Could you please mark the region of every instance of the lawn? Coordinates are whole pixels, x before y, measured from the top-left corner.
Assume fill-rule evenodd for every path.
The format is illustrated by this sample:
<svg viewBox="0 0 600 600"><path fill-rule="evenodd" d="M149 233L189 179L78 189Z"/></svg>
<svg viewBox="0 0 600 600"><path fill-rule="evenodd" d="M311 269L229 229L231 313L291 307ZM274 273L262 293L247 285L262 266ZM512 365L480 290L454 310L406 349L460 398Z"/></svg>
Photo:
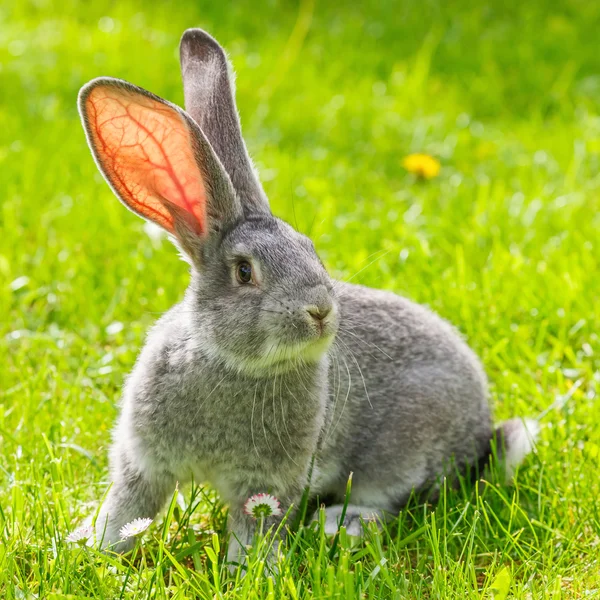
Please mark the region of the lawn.
<svg viewBox="0 0 600 600"><path fill-rule="evenodd" d="M600 4L581 0L485 2L413 0L346 2L301 1L209 2L3 0L0 15L0 598L117 598L600 598L600 402L600 313L600 56L597 45ZM489 376L497 421L520 414L540 418L544 426L537 450L521 467L512 487L497 485L492 474L480 487L446 491L435 506L412 502L388 531L370 530L364 542L342 535L333 543L313 525L290 537L274 573L263 568L266 538L253 549L246 576L228 570L223 558L225 509L209 488L184 489L126 558L106 556L64 540L95 507L107 488L107 448L122 386L152 322L181 297L189 275L168 241L149 237L141 220L122 208L101 178L88 151L76 109L77 90L91 78L105 74L126 79L181 105L183 101L177 54L180 33L192 25L208 29L228 50L237 73L237 96L245 135L275 212L311 237L333 276L391 290L430 306L457 326L482 359ZM424 182L402 168L403 157L418 151L437 157L442 167L438 176Z"/></svg>

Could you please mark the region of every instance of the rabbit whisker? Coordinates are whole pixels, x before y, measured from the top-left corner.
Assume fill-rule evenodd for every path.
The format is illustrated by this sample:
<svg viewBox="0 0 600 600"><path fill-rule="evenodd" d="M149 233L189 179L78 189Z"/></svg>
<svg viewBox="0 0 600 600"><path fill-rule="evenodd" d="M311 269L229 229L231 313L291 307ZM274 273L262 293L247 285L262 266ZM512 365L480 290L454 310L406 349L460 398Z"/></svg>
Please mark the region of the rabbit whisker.
<svg viewBox="0 0 600 600"><path fill-rule="evenodd" d="M282 421L287 435L290 443L294 443L292 439L287 426L287 422L284 405L283 400L282 385L284 378L282 376L280 379L279 394L282 416Z"/></svg>
<svg viewBox="0 0 600 600"><path fill-rule="evenodd" d="M350 277L339 282L334 281L334 287L340 283L347 283L349 282L365 270L391 252L391 249L384 251L377 251L382 253L359 270ZM369 258L378 252L372 254L367 258Z"/></svg>
<svg viewBox="0 0 600 600"><path fill-rule="evenodd" d="M299 466L289 453L285 446L281 437L277 423L276 410L275 397L277 377L276 373L273 383L273 395L272 399L273 411L273 416L274 424L277 436L280 444L285 453L292 462L297 466ZM280 403L282 401L280 396ZM283 408L283 402L282 405Z"/></svg>
<svg viewBox="0 0 600 600"><path fill-rule="evenodd" d="M265 410L266 392L266 384L263 390L262 408L261 415L261 421L263 432L263 433L269 452L271 452L271 448L268 439L266 428L264 414Z"/></svg>
<svg viewBox="0 0 600 600"><path fill-rule="evenodd" d="M307 372L303 372L300 370L298 370L299 378L299 382L304 390L306 391L310 398L310 396L311 392L307 389L306 384L305 378L303 378L303 375ZM304 366L304 363L302 363L302 366Z"/></svg>
<svg viewBox="0 0 600 600"><path fill-rule="evenodd" d="M227 374L226 373L219 381L205 398L203 402L201 403L196 412L195 418L197 417L205 403L209 400L212 395L226 378Z"/></svg>
<svg viewBox="0 0 600 600"><path fill-rule="evenodd" d="M330 409L329 419L329 423L323 439L323 445L329 439L328 436L330 430L333 423L339 397L341 386L340 363L336 352L334 350L331 354L332 361L336 371L333 371L333 382L332 389L334 393L333 405ZM336 386L336 375L337 377L337 389Z"/></svg>
<svg viewBox="0 0 600 600"><path fill-rule="evenodd" d="M363 385L367 399L372 410L373 406L371 402L367 388L365 379L363 375L362 370L354 354L347 344L339 337L339 342L344 346L350 355L357 367L361 378L362 379Z"/></svg>
<svg viewBox="0 0 600 600"><path fill-rule="evenodd" d="M285 384L286 388L288 393L289 393L296 403L298 403L298 399L297 398L289 388L286 382ZM297 370L296 372L298 372Z"/></svg>
<svg viewBox="0 0 600 600"><path fill-rule="evenodd" d="M262 289L263 294L264 293L270 298L276 301L284 310L287 314L292 315L292 311L291 311L284 306L283 302L268 292L264 289ZM296 325L292 320L291 322L292 326L296 329L298 329ZM268 311L268 309L260 309L263 310ZM278 312L276 311L270 311L273 312ZM284 314L283 312L279 314Z"/></svg>
<svg viewBox="0 0 600 600"><path fill-rule="evenodd" d="M254 434L254 418L256 403L257 391L259 383L257 381L255 389L253 400L252 410L251 417L251 432L252 442L257 455L260 459L260 454L257 447Z"/></svg>
<svg viewBox="0 0 600 600"><path fill-rule="evenodd" d="M346 394L340 413L340 414L332 429L333 422L335 415L332 415L332 420L329 428L326 435L326 438L328 441L335 431L340 422L344 412L346 404L348 400L350 393L352 383L352 379L349 367L345 358L342 353L341 357L345 365L348 376L348 388Z"/></svg>
<svg viewBox="0 0 600 600"><path fill-rule="evenodd" d="M347 333L345 334L351 335L364 344L372 346L378 350L388 358L393 361L393 358L377 345L372 342L369 342L365 340L345 327L339 327L338 331L342 333Z"/></svg>
<svg viewBox="0 0 600 600"><path fill-rule="evenodd" d="M263 433L270 453L271 451L271 447L269 443L266 429L265 420L265 405L266 401L267 387L265 383L263 395L261 418ZM271 347L265 358L268 362L272 354L275 355L275 352L279 349L280 343L275 346Z"/></svg>
<svg viewBox="0 0 600 600"><path fill-rule="evenodd" d="M261 288L261 291L270 298L274 300L289 314L291 314L291 311L284 306L283 302L273 295L268 292L263 288Z"/></svg>

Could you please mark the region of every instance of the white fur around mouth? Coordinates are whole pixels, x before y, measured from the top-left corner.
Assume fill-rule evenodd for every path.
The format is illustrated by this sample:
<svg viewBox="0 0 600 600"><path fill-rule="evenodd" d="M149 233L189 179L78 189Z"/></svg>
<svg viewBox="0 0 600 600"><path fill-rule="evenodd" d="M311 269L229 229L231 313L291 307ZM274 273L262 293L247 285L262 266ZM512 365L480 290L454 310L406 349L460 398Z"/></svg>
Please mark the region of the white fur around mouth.
<svg viewBox="0 0 600 600"><path fill-rule="evenodd" d="M311 340L291 345L287 345L275 340L267 340L264 345L260 358L250 360L256 363L257 368L281 364L287 362L292 362L296 359L301 359L306 362L316 362L322 357L332 344L334 336L322 336L316 340Z"/></svg>
<svg viewBox="0 0 600 600"><path fill-rule="evenodd" d="M226 352L213 346L211 354L217 359L224 360L229 368L254 375L282 373L298 367L302 363L317 363L322 359L334 341L335 335L323 336L316 340L311 340L291 345L283 343L277 340L267 340L264 344L259 357L243 358Z"/></svg>

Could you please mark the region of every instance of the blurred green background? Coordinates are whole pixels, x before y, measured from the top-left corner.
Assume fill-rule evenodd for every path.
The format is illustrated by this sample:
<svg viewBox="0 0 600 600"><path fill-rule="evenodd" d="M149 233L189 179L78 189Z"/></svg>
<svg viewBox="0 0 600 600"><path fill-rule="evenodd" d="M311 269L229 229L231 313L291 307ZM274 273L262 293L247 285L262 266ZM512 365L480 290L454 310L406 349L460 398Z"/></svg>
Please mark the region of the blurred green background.
<svg viewBox="0 0 600 600"><path fill-rule="evenodd" d="M90 79L103 74L126 79L176 103L183 103L177 47L185 28L203 26L226 47L237 73L237 97L245 137L275 212L312 237L332 275L404 294L429 305L457 325L482 358L490 378L497 416L542 415L546 426L538 451L518 477L522 485L486 505L499 519L479 519L486 506L454 499L456 527L432 538L433 519L423 516L421 534L404 545L401 537L384 540L384 554L393 566L388 579L368 579L378 561L348 549L349 569L373 597L393 597L400 588L411 597L487 597L505 567L514 597L575 597L598 592L600 550L597 470L600 450L598 387L600 172L600 2L574 0L488 1L398 1L106 2L4 0L0 5L0 444L0 589L6 598L55 592L108 598L136 582L142 598L159 584L142 570L103 572L99 557L82 566L61 540L105 493L106 451L120 389L151 323L180 297L187 282L186 267L166 240L151 240L139 219L122 208L101 178L87 149L76 110L77 90ZM424 182L401 167L404 156L418 151L441 161L440 176ZM297 583L300 597L325 597L336 586L319 588L300 558L289 575ZM183 579L166 594L188 593ZM265 581L260 580L256 597L266 597ZM436 570L435 557L441 557L445 577ZM462 560L469 543L474 556Z"/></svg>

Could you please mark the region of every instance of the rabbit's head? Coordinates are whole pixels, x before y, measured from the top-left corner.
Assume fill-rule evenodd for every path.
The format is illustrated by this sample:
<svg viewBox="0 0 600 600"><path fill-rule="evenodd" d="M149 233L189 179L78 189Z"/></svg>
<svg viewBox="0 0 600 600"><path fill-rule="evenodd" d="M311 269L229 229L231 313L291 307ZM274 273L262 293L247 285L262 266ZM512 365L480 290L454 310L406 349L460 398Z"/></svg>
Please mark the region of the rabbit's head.
<svg viewBox="0 0 600 600"><path fill-rule="evenodd" d="M320 360L336 335L338 310L331 281L310 240L271 214L268 202L249 157L241 134L226 55L216 41L201 30L189 30L183 36L180 49L187 112L140 88L118 79L100 78L89 82L80 92L79 107L88 141L98 166L118 198L133 211L169 231L192 267L192 280L185 307L197 333L200 348L240 370L285 369Z"/></svg>

